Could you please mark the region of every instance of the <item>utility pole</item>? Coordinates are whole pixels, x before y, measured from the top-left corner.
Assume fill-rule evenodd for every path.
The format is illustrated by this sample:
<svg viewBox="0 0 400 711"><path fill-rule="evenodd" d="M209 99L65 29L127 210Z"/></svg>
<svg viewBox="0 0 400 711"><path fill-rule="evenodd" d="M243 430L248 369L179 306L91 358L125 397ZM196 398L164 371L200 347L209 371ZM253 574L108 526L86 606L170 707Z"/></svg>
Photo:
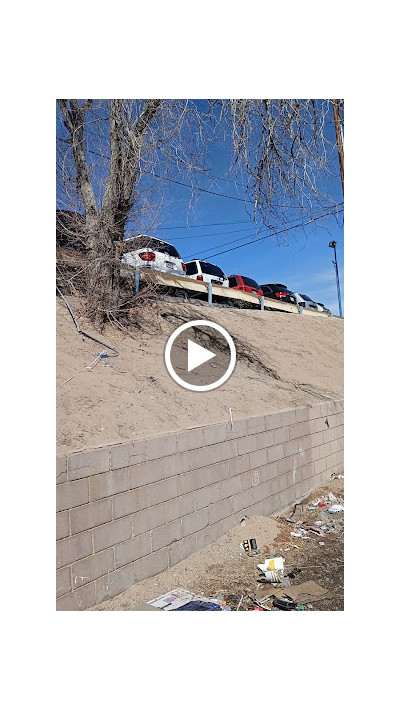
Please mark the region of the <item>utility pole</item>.
<svg viewBox="0 0 400 711"><path fill-rule="evenodd" d="M341 318L343 317L341 299L340 284L338 266L337 262L336 245L336 241L331 241L328 246L334 249L335 260L333 262L336 271L336 275L337 289L338 295L339 313Z"/></svg>
<svg viewBox="0 0 400 711"><path fill-rule="evenodd" d="M334 99L332 100L335 124L336 136L340 168L342 185L343 194L344 196L344 151L342 130L341 125L339 111L339 99Z"/></svg>

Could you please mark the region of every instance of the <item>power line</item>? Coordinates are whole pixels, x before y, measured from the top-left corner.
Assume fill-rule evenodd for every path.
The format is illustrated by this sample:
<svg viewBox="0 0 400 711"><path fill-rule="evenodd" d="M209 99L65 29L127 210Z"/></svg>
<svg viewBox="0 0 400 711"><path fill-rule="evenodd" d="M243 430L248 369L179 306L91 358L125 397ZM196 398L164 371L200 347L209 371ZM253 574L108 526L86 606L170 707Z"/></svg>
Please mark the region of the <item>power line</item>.
<svg viewBox="0 0 400 711"><path fill-rule="evenodd" d="M288 227L279 231L271 233L262 237L250 241L223 251L206 256L207 259L215 257L228 252L236 250L245 246L247 246L266 239L291 230L299 227L303 227L314 222L324 217L333 215L339 212L344 212L343 208L334 212L329 212L312 219L307 222L303 223L299 223L291 227Z"/></svg>

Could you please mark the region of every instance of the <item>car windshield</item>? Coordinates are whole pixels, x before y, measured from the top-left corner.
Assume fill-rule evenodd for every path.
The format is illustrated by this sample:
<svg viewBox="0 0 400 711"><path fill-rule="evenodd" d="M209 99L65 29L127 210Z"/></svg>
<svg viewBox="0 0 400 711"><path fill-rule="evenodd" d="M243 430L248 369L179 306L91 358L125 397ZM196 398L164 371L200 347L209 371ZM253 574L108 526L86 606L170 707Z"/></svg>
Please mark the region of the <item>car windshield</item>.
<svg viewBox="0 0 400 711"><path fill-rule="evenodd" d="M300 294L300 295L304 300L308 301L313 302L313 299L310 299L312 298L304 294Z"/></svg>
<svg viewBox="0 0 400 711"><path fill-rule="evenodd" d="M222 278L226 278L222 270L218 267L212 264L202 261L200 261L201 271L207 274L208 274Z"/></svg>
<svg viewBox="0 0 400 711"><path fill-rule="evenodd" d="M171 245L167 243L148 236L140 235L127 241L127 243L124 247L124 253L131 252L140 249L147 249L160 252L169 256L181 259L181 258L177 250Z"/></svg>
<svg viewBox="0 0 400 711"><path fill-rule="evenodd" d="M259 286L255 281L251 279L246 277L242 277L243 283L248 286L252 287L259 290L260 287Z"/></svg>

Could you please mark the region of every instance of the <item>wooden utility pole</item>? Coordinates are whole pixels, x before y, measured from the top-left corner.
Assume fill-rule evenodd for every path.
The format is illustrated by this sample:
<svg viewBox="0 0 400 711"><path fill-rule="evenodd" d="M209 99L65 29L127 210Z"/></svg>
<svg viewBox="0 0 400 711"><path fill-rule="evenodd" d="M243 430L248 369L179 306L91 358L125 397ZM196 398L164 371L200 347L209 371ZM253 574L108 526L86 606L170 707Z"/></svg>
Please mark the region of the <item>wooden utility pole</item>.
<svg viewBox="0 0 400 711"><path fill-rule="evenodd" d="M335 124L336 136L338 152L340 168L343 193L344 195L344 153L343 140L340 120L339 109L339 100L337 99L332 100Z"/></svg>

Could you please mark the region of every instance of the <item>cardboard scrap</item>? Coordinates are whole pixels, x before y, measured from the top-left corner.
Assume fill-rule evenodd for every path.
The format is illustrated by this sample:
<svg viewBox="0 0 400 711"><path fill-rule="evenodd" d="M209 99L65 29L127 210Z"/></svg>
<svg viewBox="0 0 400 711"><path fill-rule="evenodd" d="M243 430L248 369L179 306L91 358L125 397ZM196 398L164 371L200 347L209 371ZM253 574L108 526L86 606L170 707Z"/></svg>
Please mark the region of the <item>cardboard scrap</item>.
<svg viewBox="0 0 400 711"><path fill-rule="evenodd" d="M297 585L291 586L285 590L284 594L298 603L304 603L317 601L325 597L330 591L323 588L313 581L308 581Z"/></svg>

